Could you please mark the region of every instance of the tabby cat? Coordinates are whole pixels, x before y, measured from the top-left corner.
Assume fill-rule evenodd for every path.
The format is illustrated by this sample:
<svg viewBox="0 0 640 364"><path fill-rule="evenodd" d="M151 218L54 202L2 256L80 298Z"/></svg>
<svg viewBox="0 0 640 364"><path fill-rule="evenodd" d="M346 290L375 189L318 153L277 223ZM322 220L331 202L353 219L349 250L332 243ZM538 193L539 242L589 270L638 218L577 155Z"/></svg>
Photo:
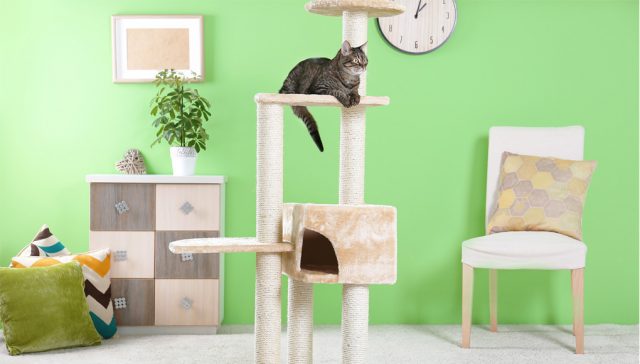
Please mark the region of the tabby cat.
<svg viewBox="0 0 640 364"><path fill-rule="evenodd" d="M308 94L333 95L344 107L351 107L357 105L360 101L358 90L361 74L365 72L368 61L367 57L362 48L366 43L353 49L348 41L344 41L341 48L333 59L323 58L315 58L307 59L297 64L289 74L279 92L286 94ZM320 151L324 150L316 122L306 106L292 106L293 113L304 122L312 138Z"/></svg>

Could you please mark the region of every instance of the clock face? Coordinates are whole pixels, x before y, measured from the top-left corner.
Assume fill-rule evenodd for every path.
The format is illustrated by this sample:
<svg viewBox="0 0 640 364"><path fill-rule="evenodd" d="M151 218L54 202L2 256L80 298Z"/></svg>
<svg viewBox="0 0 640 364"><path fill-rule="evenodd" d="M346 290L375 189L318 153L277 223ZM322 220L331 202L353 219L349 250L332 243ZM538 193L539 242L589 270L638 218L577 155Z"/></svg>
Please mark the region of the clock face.
<svg viewBox="0 0 640 364"><path fill-rule="evenodd" d="M380 31L387 42L396 48L406 53L417 54L428 53L440 47L450 36L455 26L457 17L455 0L395 0L395 2L404 5L406 9L404 13L393 17L385 17L377 19Z"/></svg>

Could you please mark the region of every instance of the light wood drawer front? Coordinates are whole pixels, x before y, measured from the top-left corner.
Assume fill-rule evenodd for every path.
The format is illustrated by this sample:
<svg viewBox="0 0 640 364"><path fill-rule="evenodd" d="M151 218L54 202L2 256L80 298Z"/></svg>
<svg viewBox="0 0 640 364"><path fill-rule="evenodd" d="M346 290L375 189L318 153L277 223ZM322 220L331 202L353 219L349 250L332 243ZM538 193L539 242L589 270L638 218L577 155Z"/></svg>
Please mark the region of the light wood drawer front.
<svg viewBox="0 0 640 364"><path fill-rule="evenodd" d="M112 279L112 299L116 321L118 326L152 326L154 323L155 312L154 311L154 293L155 287L153 279Z"/></svg>
<svg viewBox="0 0 640 364"><path fill-rule="evenodd" d="M90 248L93 250L107 248L111 249L111 278L154 278L154 232L116 232L90 231Z"/></svg>
<svg viewBox="0 0 640 364"><path fill-rule="evenodd" d="M155 282L155 325L218 325L218 303L219 289L218 280L214 279L157 279Z"/></svg>
<svg viewBox="0 0 640 364"><path fill-rule="evenodd" d="M91 183L90 210L90 229L96 231L143 231L154 230L155 221L154 216L155 186L151 184L129 184Z"/></svg>
<svg viewBox="0 0 640 364"><path fill-rule="evenodd" d="M219 254L175 254L169 251L168 245L173 241L183 239L198 238L217 237L219 232L197 232L175 231L157 231L155 238L155 278L189 278L193 279L198 278L213 278L217 279L219 276Z"/></svg>
<svg viewBox="0 0 640 364"><path fill-rule="evenodd" d="M156 230L184 230L191 231L208 230L219 231L220 206L220 185L194 184L190 185L180 184L164 184L156 186Z"/></svg>

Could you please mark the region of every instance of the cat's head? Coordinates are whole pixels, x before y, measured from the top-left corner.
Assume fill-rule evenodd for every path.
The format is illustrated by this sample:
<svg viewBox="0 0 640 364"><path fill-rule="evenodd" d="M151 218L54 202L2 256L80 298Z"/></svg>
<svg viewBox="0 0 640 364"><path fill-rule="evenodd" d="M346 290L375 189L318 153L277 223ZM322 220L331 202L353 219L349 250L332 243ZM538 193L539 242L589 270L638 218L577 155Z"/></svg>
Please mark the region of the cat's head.
<svg viewBox="0 0 640 364"><path fill-rule="evenodd" d="M340 65L349 73L353 75L359 75L365 72L368 62L367 56L362 48L367 44L365 43L358 47L351 47L350 43L345 40L342 45L340 52Z"/></svg>

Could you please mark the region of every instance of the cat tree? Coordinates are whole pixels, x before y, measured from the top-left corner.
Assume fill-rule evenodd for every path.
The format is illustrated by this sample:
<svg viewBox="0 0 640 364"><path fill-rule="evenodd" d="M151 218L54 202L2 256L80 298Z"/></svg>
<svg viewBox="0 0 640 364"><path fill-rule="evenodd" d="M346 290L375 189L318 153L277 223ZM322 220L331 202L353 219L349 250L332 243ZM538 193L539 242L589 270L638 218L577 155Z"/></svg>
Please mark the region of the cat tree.
<svg viewBox="0 0 640 364"><path fill-rule="evenodd" d="M333 96L292 94L257 94L255 100L257 107L257 143L256 238L216 238L180 240L169 244L172 253L211 253L256 252L255 333L255 362L260 363L280 363L281 304L281 276L284 272L288 277L288 363L312 363L313 283L343 283L342 326L342 363L365 363L368 334L369 284L394 284L396 279L396 210L391 206L364 205L364 190L365 112L368 107L389 105L388 97L366 96L366 72L361 77L359 91L361 98L359 105L341 109L339 205L283 204L283 106L342 106ZM314 0L304 5L307 11L322 15L343 16L343 38L356 47L367 42L367 18L398 15L404 11L404 7L388 0Z"/></svg>

